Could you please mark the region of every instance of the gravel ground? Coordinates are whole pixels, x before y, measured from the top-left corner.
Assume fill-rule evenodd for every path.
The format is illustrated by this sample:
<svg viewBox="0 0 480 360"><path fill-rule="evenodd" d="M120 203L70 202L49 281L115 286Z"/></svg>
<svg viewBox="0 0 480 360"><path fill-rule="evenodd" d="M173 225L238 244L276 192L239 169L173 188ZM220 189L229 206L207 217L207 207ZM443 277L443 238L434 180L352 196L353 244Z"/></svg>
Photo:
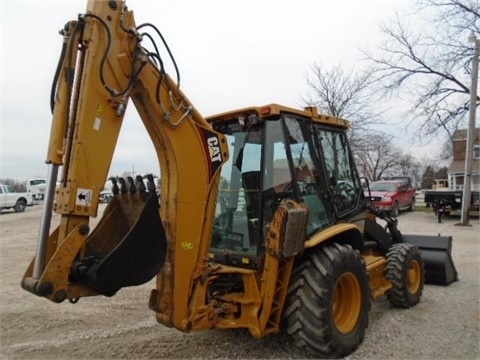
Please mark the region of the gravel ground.
<svg viewBox="0 0 480 360"><path fill-rule="evenodd" d="M156 322L154 315L147 307L149 292L154 286L153 281L140 287L123 289L113 298L98 297L81 299L75 306L68 303L55 304L27 293L20 286L20 280L35 251L39 220L41 211L40 206L34 206L19 214L3 212L0 219L0 359L159 359L261 358L290 359L307 358L306 354L295 348L286 335L275 335L259 340L254 339L245 330L209 330L186 334L176 330L166 328ZM454 235L453 256L460 280L446 287L426 285L420 305L408 310L392 308L384 297L373 301L369 324L363 344L348 359L479 359L480 287L480 222L473 218L469 227L455 226L459 218L447 218L439 225L432 213L418 211L414 213L402 213L399 218L399 226L403 233Z"/></svg>

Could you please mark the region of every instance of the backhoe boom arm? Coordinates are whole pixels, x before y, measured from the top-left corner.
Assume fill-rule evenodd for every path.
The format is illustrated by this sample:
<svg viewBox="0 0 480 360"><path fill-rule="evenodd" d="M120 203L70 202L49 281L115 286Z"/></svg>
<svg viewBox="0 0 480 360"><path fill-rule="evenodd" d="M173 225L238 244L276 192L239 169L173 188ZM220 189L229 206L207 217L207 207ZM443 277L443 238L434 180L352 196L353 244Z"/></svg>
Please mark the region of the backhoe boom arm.
<svg viewBox="0 0 480 360"><path fill-rule="evenodd" d="M223 135L214 131L193 106L163 69L163 60L158 52L147 52L142 42L144 29L149 25L135 26L133 13L127 9L123 1L99 1L89 0L86 13L67 25L63 33L66 44L55 89L53 118L47 162L52 167L62 167L62 175L54 197L45 200L44 221L36 256L23 278L22 284L25 289L56 302L97 294L111 296L122 287L146 282L158 273L158 287L166 289L159 298L156 310L165 314L164 323L180 327L187 314L188 301L192 284L181 277L188 273L190 279L206 257L210 238L213 214L219 179L218 170L228 157L228 148ZM96 228L91 232L89 219L97 215L99 195L107 178L126 108L131 98L155 148L161 172L161 191L158 199L150 177L145 186L143 178L120 180L114 189L115 195ZM51 215L48 205L61 215L60 225L50 235L47 231ZM175 302L175 319L170 310Z"/></svg>

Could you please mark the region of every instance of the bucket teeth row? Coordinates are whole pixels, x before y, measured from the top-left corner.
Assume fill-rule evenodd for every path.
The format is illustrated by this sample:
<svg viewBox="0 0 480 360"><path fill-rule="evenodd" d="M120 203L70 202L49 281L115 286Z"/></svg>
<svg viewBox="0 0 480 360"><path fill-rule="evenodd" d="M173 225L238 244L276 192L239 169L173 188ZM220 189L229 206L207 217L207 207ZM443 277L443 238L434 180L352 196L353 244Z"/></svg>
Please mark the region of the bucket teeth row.
<svg viewBox="0 0 480 360"><path fill-rule="evenodd" d="M144 193L148 190L149 192L156 193L156 188L153 175L148 173L147 177L147 181L145 186L144 178L140 175L137 175L134 181L133 177L129 176L125 179L122 177L112 177L109 179L112 183L112 193L117 196L119 193L124 194L128 193L133 194L137 192Z"/></svg>

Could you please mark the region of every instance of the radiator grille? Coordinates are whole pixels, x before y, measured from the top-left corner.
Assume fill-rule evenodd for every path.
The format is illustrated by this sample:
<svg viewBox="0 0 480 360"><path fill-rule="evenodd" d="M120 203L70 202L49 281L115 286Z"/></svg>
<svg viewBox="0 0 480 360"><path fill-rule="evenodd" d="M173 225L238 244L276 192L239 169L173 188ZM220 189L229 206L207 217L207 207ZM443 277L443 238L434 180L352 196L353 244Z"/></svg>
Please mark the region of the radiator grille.
<svg viewBox="0 0 480 360"><path fill-rule="evenodd" d="M287 222L286 220L285 233L283 247L283 257L289 257L294 256L302 252L304 248L304 243L306 239L306 230L308 215L308 210L301 208L294 208L292 209L288 209Z"/></svg>

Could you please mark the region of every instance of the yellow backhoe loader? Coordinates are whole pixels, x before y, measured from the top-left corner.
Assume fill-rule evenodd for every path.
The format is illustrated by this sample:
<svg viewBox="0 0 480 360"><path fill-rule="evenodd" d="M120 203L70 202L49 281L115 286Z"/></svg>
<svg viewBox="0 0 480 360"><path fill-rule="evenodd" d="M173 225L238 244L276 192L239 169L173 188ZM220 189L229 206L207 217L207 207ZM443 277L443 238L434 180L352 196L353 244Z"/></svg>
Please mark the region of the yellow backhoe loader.
<svg viewBox="0 0 480 360"><path fill-rule="evenodd" d="M274 104L237 110L206 118L196 110L165 70L163 58L156 45L152 52L146 48L157 37L164 43L168 56L174 61L161 33L151 24L136 25L133 14L121 0L89 0L86 13L67 23L61 32L64 41L51 95L53 118L47 158L49 174L36 254L22 280L22 287L32 293L58 303L67 299L73 303L86 296L113 296L122 288L146 283L156 276L156 287L151 291L149 306L161 324L186 332L204 329L246 328L256 339L285 330L297 344L320 357L343 357L354 351L363 340L371 300L385 295L393 305L408 308L419 303L425 280L447 284L458 279L451 257L451 237L403 236L396 226L396 220L368 204L347 140L348 121L319 114L315 108L298 110ZM161 188L158 195L152 178L113 178L113 196L97 226L91 229L89 220L97 214L100 193L106 180L127 105L131 99L135 106L155 148L161 173ZM51 231L50 227L52 211L62 216L59 226Z"/></svg>

